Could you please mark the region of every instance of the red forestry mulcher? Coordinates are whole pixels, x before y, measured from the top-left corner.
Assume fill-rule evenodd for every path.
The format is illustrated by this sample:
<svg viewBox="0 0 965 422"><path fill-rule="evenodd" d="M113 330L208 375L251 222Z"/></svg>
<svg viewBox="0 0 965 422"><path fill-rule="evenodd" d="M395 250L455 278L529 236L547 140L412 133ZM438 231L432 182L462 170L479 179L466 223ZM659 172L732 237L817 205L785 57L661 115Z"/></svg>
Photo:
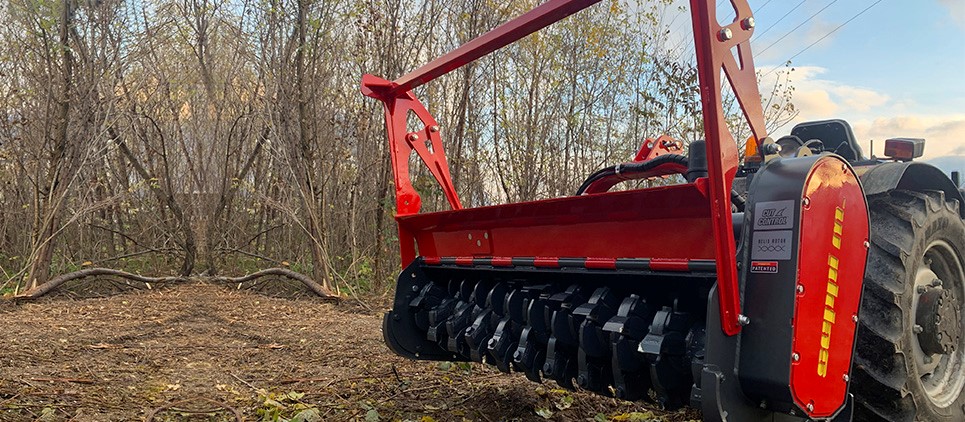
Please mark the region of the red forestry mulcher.
<svg viewBox="0 0 965 422"><path fill-rule="evenodd" d="M749 42L755 25L746 0L730 0L737 18L723 27L717 21L716 0L691 0L706 141L693 141L684 156L680 143L664 136L644 144L634 161L603 169L590 176L573 197L463 209L451 181L437 122L414 96L412 89L591 5L599 0L550 0L394 82L364 75L362 92L384 103L395 181L402 263L393 310L384 317L384 337L391 350L411 359L481 361L528 377L625 399L652 401L669 409L688 404L702 409L704 419L717 421L836 420L965 421L963 322L965 227L959 187L935 167L911 161L922 154L922 139L888 139L885 160L865 158L847 122L832 120L799 124L776 141L767 135ZM420 197L409 180L409 159L414 151L427 166L447 197L452 211L420 213ZM741 166L736 144L724 121L721 94L723 76L730 83L754 136ZM687 183L615 192L608 191L620 181L681 174ZM406 129L410 113L422 122L416 130Z"/></svg>

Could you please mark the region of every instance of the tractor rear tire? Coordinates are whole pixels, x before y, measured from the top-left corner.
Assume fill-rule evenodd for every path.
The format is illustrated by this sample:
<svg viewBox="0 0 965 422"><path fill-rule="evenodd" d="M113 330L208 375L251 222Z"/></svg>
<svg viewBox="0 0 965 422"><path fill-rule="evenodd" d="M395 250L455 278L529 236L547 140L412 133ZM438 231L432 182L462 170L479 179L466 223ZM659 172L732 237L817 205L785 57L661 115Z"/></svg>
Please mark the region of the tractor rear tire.
<svg viewBox="0 0 965 422"><path fill-rule="evenodd" d="M919 192L896 190L868 197L871 223L870 242L857 335L851 390L855 396L855 420L918 421L965 421L965 336L963 332L962 305L965 300L965 260L965 229L957 200L946 200L943 191Z"/></svg>

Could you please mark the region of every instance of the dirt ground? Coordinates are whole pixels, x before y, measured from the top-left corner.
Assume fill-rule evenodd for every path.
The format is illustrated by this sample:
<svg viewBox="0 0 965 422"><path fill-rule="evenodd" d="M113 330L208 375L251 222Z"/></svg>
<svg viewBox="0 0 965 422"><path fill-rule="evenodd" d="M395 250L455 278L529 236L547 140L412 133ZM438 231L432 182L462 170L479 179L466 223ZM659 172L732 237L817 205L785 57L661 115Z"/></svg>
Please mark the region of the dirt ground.
<svg viewBox="0 0 965 422"><path fill-rule="evenodd" d="M176 421L187 420L355 420L472 421L537 420L684 420L699 417L691 412L667 414L636 404L558 389L554 383L534 384L518 374L506 375L484 365L409 361L393 355L381 342L380 317L384 306L350 300L337 304L310 297L282 298L215 285L190 283L160 289L128 291L99 298L77 298L63 293L29 303L0 301L0 421L41 420L107 421L138 420Z"/></svg>

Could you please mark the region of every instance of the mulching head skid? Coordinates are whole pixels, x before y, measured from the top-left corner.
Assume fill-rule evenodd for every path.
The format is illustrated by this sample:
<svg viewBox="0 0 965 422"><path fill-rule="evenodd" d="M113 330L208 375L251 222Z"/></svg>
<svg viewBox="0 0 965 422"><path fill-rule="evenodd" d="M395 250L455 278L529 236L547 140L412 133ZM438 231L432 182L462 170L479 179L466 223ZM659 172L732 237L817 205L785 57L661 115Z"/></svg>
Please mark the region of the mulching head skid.
<svg viewBox="0 0 965 422"><path fill-rule="evenodd" d="M653 400L670 409L686 404L693 384L692 363L702 361L705 303L712 280L704 277L674 277L677 283L660 283L669 276L632 274L570 274L542 270L505 272L483 269L446 269L423 265L422 260L416 260L402 273L394 309L386 318L385 334L388 344L399 354L417 359L474 361L493 365L503 372L520 372L535 383L550 378L566 389L579 388L628 400Z"/></svg>

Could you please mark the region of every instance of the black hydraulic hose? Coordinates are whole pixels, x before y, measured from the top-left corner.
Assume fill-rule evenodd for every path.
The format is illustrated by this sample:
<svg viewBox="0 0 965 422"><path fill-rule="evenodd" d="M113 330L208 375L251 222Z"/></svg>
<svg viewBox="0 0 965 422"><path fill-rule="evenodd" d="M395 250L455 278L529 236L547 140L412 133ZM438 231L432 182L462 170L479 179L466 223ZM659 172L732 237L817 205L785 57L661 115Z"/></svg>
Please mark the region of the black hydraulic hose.
<svg viewBox="0 0 965 422"><path fill-rule="evenodd" d="M649 171L663 164L674 163L689 167L689 160L687 156L675 154L665 154L644 162L619 164L601 169L593 173L587 178L576 192L576 196L582 195L589 187L593 183L603 178L618 174L631 174ZM736 207L738 211L743 211L745 207L745 200L743 196L732 189L731 194L732 204Z"/></svg>
<svg viewBox="0 0 965 422"><path fill-rule="evenodd" d="M686 156L677 154L664 154L647 161L619 164L601 169L593 173L587 178L576 192L576 196L582 195L591 184L603 178L619 174L629 174L647 172L661 165L673 163L688 167L690 162Z"/></svg>

